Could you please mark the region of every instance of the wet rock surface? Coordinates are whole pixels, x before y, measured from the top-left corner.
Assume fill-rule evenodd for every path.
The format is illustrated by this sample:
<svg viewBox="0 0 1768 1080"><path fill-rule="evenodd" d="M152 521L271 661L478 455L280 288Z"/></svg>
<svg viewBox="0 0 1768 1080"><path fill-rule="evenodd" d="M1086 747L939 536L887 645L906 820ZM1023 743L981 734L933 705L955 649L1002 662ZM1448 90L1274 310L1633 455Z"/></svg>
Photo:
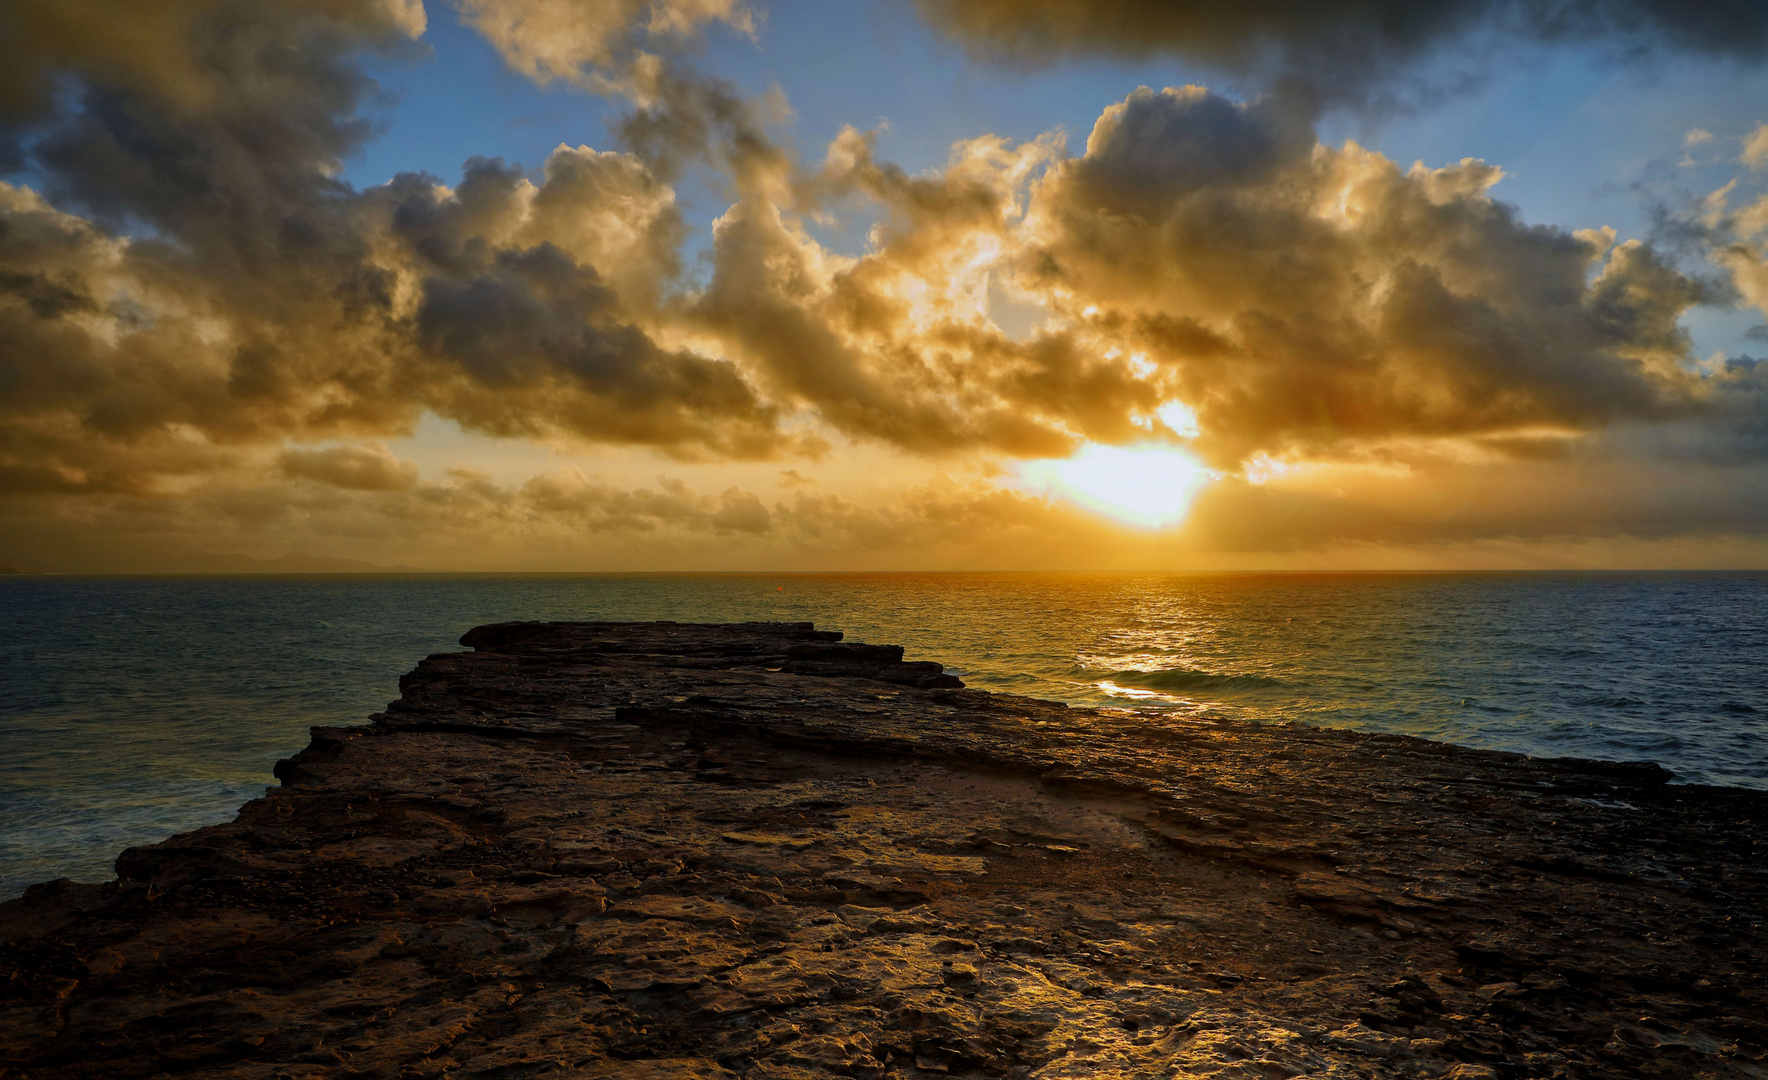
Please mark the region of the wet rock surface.
<svg viewBox="0 0 1768 1080"><path fill-rule="evenodd" d="M283 785L244 807L236 820L122 854L114 884L49 883L0 908L0 1077L821 1077L1768 1077L1768 986L1764 982L1768 799L1748 792L1669 786L1656 768L1533 760L1394 737L1177 719L1152 727L1146 719L964 689L935 665L798 624L503 624L469 632L471 652L431 656L402 680L402 698L364 727L315 729L310 747L276 768Z"/></svg>

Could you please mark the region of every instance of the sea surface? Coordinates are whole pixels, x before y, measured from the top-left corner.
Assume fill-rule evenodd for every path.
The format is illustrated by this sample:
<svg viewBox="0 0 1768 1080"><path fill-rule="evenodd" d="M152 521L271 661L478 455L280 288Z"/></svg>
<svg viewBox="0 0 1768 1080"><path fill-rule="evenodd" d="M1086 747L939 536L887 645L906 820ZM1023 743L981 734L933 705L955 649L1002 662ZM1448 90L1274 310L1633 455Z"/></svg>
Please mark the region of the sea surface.
<svg viewBox="0 0 1768 1080"><path fill-rule="evenodd" d="M107 880L119 850L227 819L272 783L271 765L305 746L309 725L356 723L398 696L397 679L427 653L456 650L459 634L479 623L517 619L808 620L857 640L904 644L910 659L937 659L974 687L1140 711L1151 725L1173 712L1401 733L1534 755L1660 761L1681 781L1768 789L1768 574L1587 574L1093 576L997 574L215 577L12 577L0 586L0 900L44 879Z"/></svg>

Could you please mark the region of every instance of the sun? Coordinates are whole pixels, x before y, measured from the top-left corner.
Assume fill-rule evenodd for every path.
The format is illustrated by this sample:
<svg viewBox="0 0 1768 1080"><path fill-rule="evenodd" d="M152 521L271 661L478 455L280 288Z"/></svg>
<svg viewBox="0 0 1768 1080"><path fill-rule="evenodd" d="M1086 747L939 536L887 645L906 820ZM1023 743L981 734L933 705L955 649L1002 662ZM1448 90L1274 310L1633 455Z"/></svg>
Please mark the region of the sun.
<svg viewBox="0 0 1768 1080"><path fill-rule="evenodd" d="M1024 485L1133 526L1152 529L1172 525L1184 518L1197 491L1214 477L1194 456L1169 445L1151 443L1128 447L1089 444L1070 458L1027 462L1018 469Z"/></svg>

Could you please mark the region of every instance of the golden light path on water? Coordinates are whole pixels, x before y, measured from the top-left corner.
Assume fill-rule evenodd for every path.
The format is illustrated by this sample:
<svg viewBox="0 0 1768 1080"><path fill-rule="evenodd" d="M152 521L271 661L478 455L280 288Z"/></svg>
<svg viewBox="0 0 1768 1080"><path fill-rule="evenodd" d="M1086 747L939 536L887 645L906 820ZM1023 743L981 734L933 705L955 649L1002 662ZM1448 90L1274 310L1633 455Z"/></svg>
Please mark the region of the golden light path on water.
<svg viewBox="0 0 1768 1080"><path fill-rule="evenodd" d="M1133 526L1155 529L1182 521L1195 495L1214 475L1189 453L1169 445L1151 443L1127 447L1090 444L1069 458L1029 461L1019 468L1019 476L1026 488L1059 498Z"/></svg>

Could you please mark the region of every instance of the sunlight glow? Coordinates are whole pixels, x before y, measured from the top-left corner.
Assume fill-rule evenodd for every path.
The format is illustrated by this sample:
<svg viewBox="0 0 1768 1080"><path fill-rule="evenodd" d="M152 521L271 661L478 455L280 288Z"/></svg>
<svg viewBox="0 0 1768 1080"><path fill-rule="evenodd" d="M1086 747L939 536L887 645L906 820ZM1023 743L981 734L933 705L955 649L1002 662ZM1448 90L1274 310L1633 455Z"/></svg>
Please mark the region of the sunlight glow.
<svg viewBox="0 0 1768 1080"><path fill-rule="evenodd" d="M1172 401L1164 404L1156 411L1156 415L1175 433L1183 437L1196 437L1199 433L1198 417L1193 409L1179 401Z"/></svg>
<svg viewBox="0 0 1768 1080"><path fill-rule="evenodd" d="M1070 458L1033 461L1020 466L1020 476L1028 487L1071 502L1095 512L1138 527L1157 528L1177 523L1184 518L1197 491L1213 478L1213 474L1187 452L1161 443L1121 448L1090 444Z"/></svg>

